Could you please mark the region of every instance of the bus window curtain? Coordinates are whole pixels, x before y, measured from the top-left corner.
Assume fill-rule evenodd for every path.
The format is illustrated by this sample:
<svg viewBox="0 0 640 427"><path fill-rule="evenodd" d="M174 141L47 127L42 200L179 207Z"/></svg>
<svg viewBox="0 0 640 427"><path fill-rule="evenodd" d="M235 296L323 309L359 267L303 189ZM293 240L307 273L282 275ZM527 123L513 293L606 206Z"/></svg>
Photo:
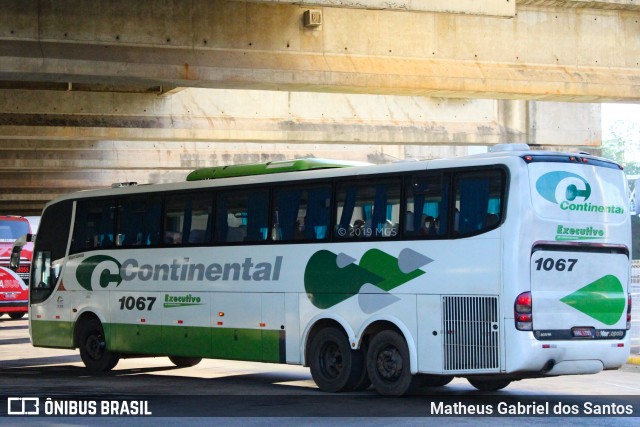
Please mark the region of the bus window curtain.
<svg viewBox="0 0 640 427"><path fill-rule="evenodd" d="M462 233L468 233L480 230L483 226L488 207L489 183L487 179L471 178L473 179L460 179L460 214L459 231Z"/></svg>
<svg viewBox="0 0 640 427"><path fill-rule="evenodd" d="M283 190L278 193L277 200L277 212L279 221L278 226L280 230L282 240L295 240L296 224L297 218L300 205L302 190Z"/></svg>
<svg viewBox="0 0 640 427"><path fill-rule="evenodd" d="M375 207L373 211L372 228L380 232L386 223L387 215L386 209L387 205L387 197L388 185L380 185L376 187L375 202Z"/></svg>
<svg viewBox="0 0 640 427"><path fill-rule="evenodd" d="M354 212L357 192L357 188L353 187L347 187L345 193L345 201L344 199L343 209L339 225L339 229L348 231L350 227L350 222ZM339 237L343 237L346 235L342 235Z"/></svg>
<svg viewBox="0 0 640 427"><path fill-rule="evenodd" d="M310 240L320 240L326 238L327 230L329 223L329 203L331 195L331 191L329 187L323 188L312 189L308 191L308 195L307 210L305 218L304 231L304 238Z"/></svg>
<svg viewBox="0 0 640 427"><path fill-rule="evenodd" d="M423 185L419 185L418 189L421 193L415 195L414 198L414 209L413 222L412 227L413 225L412 233L418 233L422 226L422 213L424 209L425 199L425 195L421 192L424 191Z"/></svg>
<svg viewBox="0 0 640 427"><path fill-rule="evenodd" d="M116 214L116 207L112 203L108 203L104 206L101 220L100 233L100 247L105 248L109 248L113 247L114 241L114 237L113 233Z"/></svg>
<svg viewBox="0 0 640 427"><path fill-rule="evenodd" d="M213 225L213 216L214 208L212 205L212 199L210 196L209 200L208 213L206 228L205 241L207 243L211 242L212 229Z"/></svg>
<svg viewBox="0 0 640 427"><path fill-rule="evenodd" d="M192 198L186 198L185 201L183 222L182 233L182 242L189 242L189 237L191 229L192 223L192 211L193 213L192 204Z"/></svg>
<svg viewBox="0 0 640 427"><path fill-rule="evenodd" d="M493 214L498 215L500 212L500 208L501 200L498 198L493 198L489 200L488 208L487 212Z"/></svg>
<svg viewBox="0 0 640 427"><path fill-rule="evenodd" d="M216 242L226 242L229 227L228 220L228 210L225 196L219 196L217 205L216 226Z"/></svg>
<svg viewBox="0 0 640 427"><path fill-rule="evenodd" d="M144 234L142 244L148 246L160 243L161 225L162 220L161 217L161 202L159 198L149 198L144 214L143 223Z"/></svg>
<svg viewBox="0 0 640 427"><path fill-rule="evenodd" d="M261 241L266 240L268 227L268 206L269 204L267 192L255 192L250 194L248 199L247 222L247 241Z"/></svg>
<svg viewBox="0 0 640 427"><path fill-rule="evenodd" d="M439 225L438 234L443 235L448 232L449 218L449 212L450 194L449 196L450 183L449 179L445 177L442 182L441 191L442 189L442 196L440 204L438 213Z"/></svg>

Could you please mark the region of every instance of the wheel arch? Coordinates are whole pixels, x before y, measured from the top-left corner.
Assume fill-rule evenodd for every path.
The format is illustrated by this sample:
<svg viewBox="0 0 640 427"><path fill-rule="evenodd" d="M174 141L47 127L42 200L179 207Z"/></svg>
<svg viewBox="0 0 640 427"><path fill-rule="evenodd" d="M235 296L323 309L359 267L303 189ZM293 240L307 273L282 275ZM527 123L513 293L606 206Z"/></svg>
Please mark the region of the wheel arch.
<svg viewBox="0 0 640 427"><path fill-rule="evenodd" d="M357 335L359 339L357 348L367 347L369 342L374 335L385 330L394 330L403 337L407 345L409 352L410 372L414 374L418 373L418 362L417 347L414 339L408 327L397 318L380 316L372 318L369 322L364 324Z"/></svg>
<svg viewBox="0 0 640 427"><path fill-rule="evenodd" d="M73 328L73 344L74 348L79 348L78 339L81 329L82 325L83 325L90 320L94 319L99 321L104 327L105 319L97 314L97 310L88 306L87 308L81 310L76 317Z"/></svg>
<svg viewBox="0 0 640 427"><path fill-rule="evenodd" d="M307 353L309 344L313 338L319 331L328 327L334 327L341 330L346 336L349 341L352 349L356 349L358 341L353 330L346 320L338 316L332 315L322 315L311 320L303 332L303 338L301 342L302 366L308 366L308 361Z"/></svg>

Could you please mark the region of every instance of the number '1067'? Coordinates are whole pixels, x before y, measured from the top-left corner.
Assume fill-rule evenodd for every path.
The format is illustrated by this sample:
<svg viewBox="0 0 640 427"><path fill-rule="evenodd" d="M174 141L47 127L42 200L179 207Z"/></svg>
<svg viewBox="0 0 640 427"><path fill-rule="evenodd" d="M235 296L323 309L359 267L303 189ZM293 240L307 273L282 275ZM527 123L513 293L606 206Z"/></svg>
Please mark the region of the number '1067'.
<svg viewBox="0 0 640 427"><path fill-rule="evenodd" d="M571 272L576 264L578 260L576 259L565 259L561 258L556 260L552 258L540 258L535 261L536 266L536 270L542 270L549 271L553 270L560 271L567 271Z"/></svg>

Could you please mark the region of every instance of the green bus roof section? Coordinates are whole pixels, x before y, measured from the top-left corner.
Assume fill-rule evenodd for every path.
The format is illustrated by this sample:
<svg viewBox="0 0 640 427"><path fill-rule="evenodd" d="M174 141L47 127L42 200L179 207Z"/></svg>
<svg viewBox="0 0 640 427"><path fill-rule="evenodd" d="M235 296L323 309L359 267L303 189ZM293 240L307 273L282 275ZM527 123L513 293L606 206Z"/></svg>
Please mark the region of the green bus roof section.
<svg viewBox="0 0 640 427"><path fill-rule="evenodd" d="M350 161L309 158L290 160L278 161L256 164L248 164L221 166L196 169L187 176L187 181L193 181L247 176L313 170L333 168L339 168L359 166L367 166L371 165L370 163Z"/></svg>

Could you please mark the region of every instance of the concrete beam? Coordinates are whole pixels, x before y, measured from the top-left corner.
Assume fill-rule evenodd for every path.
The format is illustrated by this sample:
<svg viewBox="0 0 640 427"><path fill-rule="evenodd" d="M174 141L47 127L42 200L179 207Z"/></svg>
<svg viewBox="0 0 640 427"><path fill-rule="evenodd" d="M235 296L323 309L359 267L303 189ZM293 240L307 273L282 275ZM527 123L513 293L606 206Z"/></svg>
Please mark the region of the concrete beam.
<svg viewBox="0 0 640 427"><path fill-rule="evenodd" d="M473 15L322 7L322 26L309 30L302 25L303 8L296 5L207 0L179 1L80 1L8 0L0 17L0 80L23 80L124 85L261 89L295 91L342 92L422 96L598 102L607 101L640 102L640 12L628 1L518 3L514 19Z"/></svg>
<svg viewBox="0 0 640 427"><path fill-rule="evenodd" d="M569 103L565 104L515 100L476 100L372 95L207 89L188 88L169 96L135 93L80 92L61 90L0 90L0 198L0 213L37 213L47 201L59 194L85 189L107 187L116 182L135 181L142 183L174 182L183 180L189 171L204 166L262 162L312 156L383 163L405 159L439 158L468 154L469 150L504 142L526 142L540 148L556 143L571 151L596 148L600 143L600 108L598 104Z"/></svg>
<svg viewBox="0 0 640 427"><path fill-rule="evenodd" d="M260 2L294 4L304 6L314 6L348 8L379 10L396 10L426 12L458 13L465 14L511 17L515 16L515 1L503 0L406 0L393 1L387 0L275 0L256 0ZM240 0L243 1L256 1L254 0Z"/></svg>
<svg viewBox="0 0 640 427"><path fill-rule="evenodd" d="M74 146L69 141L113 140L168 141L270 142L318 144L431 145L435 144L490 145L505 142L527 142L526 114L507 124L503 123L505 114L516 114L515 109L527 108L516 101L505 101L371 95L267 91L186 89L166 98L148 94L18 90L0 90L0 139L67 140L46 148L57 149ZM100 167L107 167L108 157Z"/></svg>

